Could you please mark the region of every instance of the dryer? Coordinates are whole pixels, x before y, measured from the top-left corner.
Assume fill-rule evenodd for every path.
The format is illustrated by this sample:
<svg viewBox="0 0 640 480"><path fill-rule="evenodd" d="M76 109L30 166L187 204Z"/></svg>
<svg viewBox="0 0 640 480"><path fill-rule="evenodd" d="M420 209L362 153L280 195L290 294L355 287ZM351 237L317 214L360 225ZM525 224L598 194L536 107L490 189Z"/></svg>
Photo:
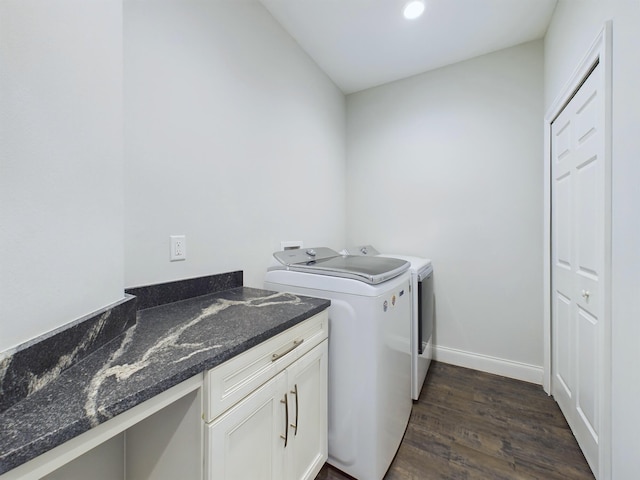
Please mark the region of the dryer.
<svg viewBox="0 0 640 480"><path fill-rule="evenodd" d="M342 255L328 248L288 250L273 254L280 264L267 270L265 285L266 289L329 299L329 340L328 463L359 480L381 480L388 469L402 440L412 407L410 369L410 326L411 306L409 262L391 258Z"/></svg>
<svg viewBox="0 0 640 480"><path fill-rule="evenodd" d="M417 400L423 386L429 366L433 357L434 301L433 286L433 270L431 260L425 258L392 254L380 254L372 245L361 245L344 249L342 253L352 255L388 257L401 259L410 262L412 301L411 341L411 360L412 399Z"/></svg>

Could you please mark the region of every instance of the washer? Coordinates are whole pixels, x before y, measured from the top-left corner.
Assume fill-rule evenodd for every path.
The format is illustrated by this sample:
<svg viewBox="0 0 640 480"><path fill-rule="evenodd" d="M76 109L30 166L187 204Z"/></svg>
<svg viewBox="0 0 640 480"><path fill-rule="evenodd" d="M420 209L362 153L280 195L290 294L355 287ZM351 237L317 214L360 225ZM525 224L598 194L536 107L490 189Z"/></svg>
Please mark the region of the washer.
<svg viewBox="0 0 640 480"><path fill-rule="evenodd" d="M326 248L288 250L274 254L280 265L268 269L264 288L329 299L329 379L328 463L360 480L381 480L388 469L402 440L412 407L410 369L410 336L411 306L409 262L392 258L341 255L336 251Z"/></svg>
<svg viewBox="0 0 640 480"><path fill-rule="evenodd" d="M433 271L431 260L419 257L390 254L380 254L372 245L362 245L345 249L342 253L353 255L390 257L404 260L410 262L412 301L411 346L411 377L412 381L411 392L412 400L418 400L421 391L433 356L434 301L433 288Z"/></svg>

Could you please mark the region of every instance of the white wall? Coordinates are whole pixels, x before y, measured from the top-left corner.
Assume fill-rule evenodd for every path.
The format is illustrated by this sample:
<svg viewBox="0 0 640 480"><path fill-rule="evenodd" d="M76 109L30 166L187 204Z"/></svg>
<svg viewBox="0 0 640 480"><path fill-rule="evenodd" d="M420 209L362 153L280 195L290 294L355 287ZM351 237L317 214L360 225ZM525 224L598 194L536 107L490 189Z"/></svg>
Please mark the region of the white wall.
<svg viewBox="0 0 640 480"><path fill-rule="evenodd" d="M120 2L101 0L88 2L80 0L1 0L0 12L0 232L0 352L122 298L123 272L122 40L122 6Z"/></svg>
<svg viewBox="0 0 640 480"><path fill-rule="evenodd" d="M348 96L347 133L348 240L350 244L372 243L379 250L433 258L436 299L436 343L444 360L541 382L542 355L542 243L542 187L543 45L539 40Z"/></svg>
<svg viewBox="0 0 640 480"><path fill-rule="evenodd" d="M280 249L280 240L303 240L307 246L327 245L341 248L345 238L345 97L257 2L159 1L150 2L129 0L124 3L125 33L125 154L126 162L125 267L127 287L239 269L245 270L245 285L261 287L273 252ZM187 261L169 263L169 235L187 235Z"/></svg>
<svg viewBox="0 0 640 480"><path fill-rule="evenodd" d="M612 177L612 339L612 460L613 480L640 478L640 437L638 433L640 414L637 403L640 396L640 383L636 372L640 357L639 343L640 333L640 219L638 212L640 193L637 182L640 177L640 137L637 132L640 121L640 57L637 52L640 41L640 2L629 0L576 2L560 0L545 40L545 105L550 106L608 19L613 21L613 34Z"/></svg>
<svg viewBox="0 0 640 480"><path fill-rule="evenodd" d="M304 240L308 245L343 245L345 236L345 98L258 2L157 1L3 0L0 4L0 222L0 352L67 323L122 298L124 287L243 269L247 286L261 286L270 257L283 240ZM169 234L187 234L188 260L176 263L168 262Z"/></svg>

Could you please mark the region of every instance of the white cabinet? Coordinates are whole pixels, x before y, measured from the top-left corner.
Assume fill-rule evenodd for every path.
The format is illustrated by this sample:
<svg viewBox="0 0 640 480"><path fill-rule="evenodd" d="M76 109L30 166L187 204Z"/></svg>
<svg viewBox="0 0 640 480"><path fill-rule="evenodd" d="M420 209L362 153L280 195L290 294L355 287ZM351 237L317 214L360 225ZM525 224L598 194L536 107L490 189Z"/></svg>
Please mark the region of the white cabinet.
<svg viewBox="0 0 640 480"><path fill-rule="evenodd" d="M327 332L328 317L325 311L210 371L205 377L205 394L209 395L206 419L210 421L205 436L205 471L207 480L298 480L315 478L327 458ZM228 406L230 397L236 398L235 404Z"/></svg>
<svg viewBox="0 0 640 480"><path fill-rule="evenodd" d="M327 458L327 434L328 430L327 419L327 375L328 341L326 340L295 363L287 370L289 395L289 438L286 464L289 469L290 474L285 477L293 480L314 479Z"/></svg>
<svg viewBox="0 0 640 480"><path fill-rule="evenodd" d="M284 479L284 458L282 454L283 442L279 435L285 435L284 416L284 405L279 402L286 389L286 373L282 372L219 418L209 426L205 467L209 479L234 479L277 480Z"/></svg>

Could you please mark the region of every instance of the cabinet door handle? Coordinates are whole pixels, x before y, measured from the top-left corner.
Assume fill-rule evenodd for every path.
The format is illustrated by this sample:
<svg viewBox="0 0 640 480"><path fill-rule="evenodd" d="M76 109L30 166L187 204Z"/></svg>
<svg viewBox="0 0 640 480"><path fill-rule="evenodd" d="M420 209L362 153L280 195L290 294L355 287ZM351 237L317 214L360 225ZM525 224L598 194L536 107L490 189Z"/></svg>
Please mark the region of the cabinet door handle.
<svg viewBox="0 0 640 480"><path fill-rule="evenodd" d="M288 439L288 426L289 422L288 417L289 419L288 412L288 402L287 395L285 392L284 400L280 400L280 404L281 403L285 404L285 435L280 435L280 436L284 441L284 445L285 449L287 447Z"/></svg>
<svg viewBox="0 0 640 480"><path fill-rule="evenodd" d="M294 427L294 436L297 436L298 422L299 405L297 384L295 384L294 389L295 390L290 391L291 395L295 395L295 408L296 406L295 423L290 425L293 429Z"/></svg>
<svg viewBox="0 0 640 480"><path fill-rule="evenodd" d="M283 356L287 354L299 346L303 343L304 339L299 339L301 340L294 340L293 344L285 350L281 352L272 354L271 361L273 362L277 360Z"/></svg>

